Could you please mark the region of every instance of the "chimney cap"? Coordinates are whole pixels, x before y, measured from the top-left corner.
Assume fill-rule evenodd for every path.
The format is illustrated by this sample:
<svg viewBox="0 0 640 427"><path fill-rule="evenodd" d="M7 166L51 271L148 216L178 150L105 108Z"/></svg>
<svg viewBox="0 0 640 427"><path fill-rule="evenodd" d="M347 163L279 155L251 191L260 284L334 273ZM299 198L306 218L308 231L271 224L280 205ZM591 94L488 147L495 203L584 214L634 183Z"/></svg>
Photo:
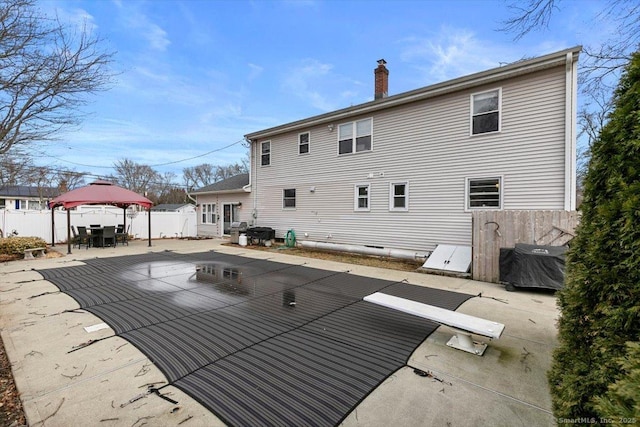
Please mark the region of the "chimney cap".
<svg viewBox="0 0 640 427"><path fill-rule="evenodd" d="M385 65L387 63L384 59L380 59L376 62L380 65Z"/></svg>

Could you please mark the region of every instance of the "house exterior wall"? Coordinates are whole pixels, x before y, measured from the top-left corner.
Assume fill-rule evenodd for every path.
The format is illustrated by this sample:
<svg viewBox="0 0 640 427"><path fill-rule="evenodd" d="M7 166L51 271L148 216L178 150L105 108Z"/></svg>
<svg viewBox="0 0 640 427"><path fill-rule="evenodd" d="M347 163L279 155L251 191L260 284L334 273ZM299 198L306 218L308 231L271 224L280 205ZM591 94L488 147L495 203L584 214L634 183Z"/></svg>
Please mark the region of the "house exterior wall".
<svg viewBox="0 0 640 427"><path fill-rule="evenodd" d="M252 208L252 200L249 193L243 192L236 193L202 194L196 196L197 204L196 212L197 214L197 229L198 237L219 237L224 236L223 223L223 204L239 205L238 211L239 221L243 221L250 225L253 225ZM216 224L203 223L202 206L205 204L215 204Z"/></svg>
<svg viewBox="0 0 640 427"><path fill-rule="evenodd" d="M276 237L283 237L288 229L294 229L299 239L431 251L439 243L471 245L471 212L466 207L467 178L501 177L502 209L565 209L566 104L567 76L564 65L501 81L334 122L332 130L325 124L260 139L252 143L252 196L256 212L256 225L276 228ZM501 89L501 132L470 136L471 94L494 89ZM340 124L370 117L373 121L372 151L338 156L338 128ZM404 181L409 187L408 211L390 211L390 184ZM356 184L370 184L370 210L365 212L353 209ZM271 162L269 166L260 166L260 142L271 141ZM283 189L296 189L296 209L283 209ZM310 153L298 154L298 133L309 131L310 135Z"/></svg>
<svg viewBox="0 0 640 427"><path fill-rule="evenodd" d="M0 209L13 210L47 210L46 204L48 199L40 199L29 197L0 196Z"/></svg>

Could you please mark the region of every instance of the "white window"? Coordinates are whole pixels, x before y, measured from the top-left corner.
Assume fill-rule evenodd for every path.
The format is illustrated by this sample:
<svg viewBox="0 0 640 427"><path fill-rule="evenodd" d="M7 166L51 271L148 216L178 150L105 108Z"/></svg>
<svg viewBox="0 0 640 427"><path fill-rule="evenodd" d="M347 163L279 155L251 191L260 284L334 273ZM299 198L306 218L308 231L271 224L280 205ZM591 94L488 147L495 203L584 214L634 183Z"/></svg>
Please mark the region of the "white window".
<svg viewBox="0 0 640 427"><path fill-rule="evenodd" d="M393 211L408 211L409 205L409 186L407 182L399 182L395 183L390 183L389 209Z"/></svg>
<svg viewBox="0 0 640 427"><path fill-rule="evenodd" d="M339 138L338 151L339 154L347 154L356 152L371 151L372 149L372 119L371 118L339 125L338 130L338 140Z"/></svg>
<svg viewBox="0 0 640 427"><path fill-rule="evenodd" d="M310 134L311 133L307 132L306 133L302 133L298 135L298 142L299 154L305 154L309 153L310 149Z"/></svg>
<svg viewBox="0 0 640 427"><path fill-rule="evenodd" d="M270 165L270 155L271 157L270 141L266 141L261 143L261 166L266 166Z"/></svg>
<svg viewBox="0 0 640 427"><path fill-rule="evenodd" d="M202 207L202 223L205 224L215 224L216 222L215 204L203 204Z"/></svg>
<svg viewBox="0 0 640 427"><path fill-rule="evenodd" d="M467 178L467 201L466 205L467 209L502 209L502 192L501 177L489 177L487 178Z"/></svg>
<svg viewBox="0 0 640 427"><path fill-rule="evenodd" d="M497 89L490 91L471 95L471 107L472 111L471 130L472 135L487 133L492 132L496 132L500 130L500 118L501 96L501 90Z"/></svg>
<svg viewBox="0 0 640 427"><path fill-rule="evenodd" d="M294 189L284 189L283 192L283 208L286 209L292 209L296 207L296 190Z"/></svg>
<svg viewBox="0 0 640 427"><path fill-rule="evenodd" d="M46 202L42 201L36 201L30 200L32 201L28 201L28 209L33 210L45 210L47 205Z"/></svg>
<svg viewBox="0 0 640 427"><path fill-rule="evenodd" d="M370 211L370 184L355 184L354 205L354 211Z"/></svg>

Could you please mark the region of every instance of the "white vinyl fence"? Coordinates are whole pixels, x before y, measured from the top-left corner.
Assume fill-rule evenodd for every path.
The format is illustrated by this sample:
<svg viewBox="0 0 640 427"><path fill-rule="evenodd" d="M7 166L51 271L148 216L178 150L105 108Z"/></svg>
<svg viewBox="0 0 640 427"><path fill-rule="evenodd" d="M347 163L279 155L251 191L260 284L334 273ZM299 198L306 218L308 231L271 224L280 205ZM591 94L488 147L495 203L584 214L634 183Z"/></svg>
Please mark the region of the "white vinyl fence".
<svg viewBox="0 0 640 427"><path fill-rule="evenodd" d="M43 238L47 243L51 242L52 215L50 210L2 210L0 212L0 228L5 238L15 232L19 236L31 236ZM197 235L196 213L168 212L151 212L151 238L178 238L193 237ZM85 207L81 210L71 210L71 226L88 226L92 224L99 224L103 226L115 225L124 223L124 214L123 209L108 207L101 207L89 208ZM142 239L148 239L148 211L135 212L127 211L126 223L129 230L129 234L135 238ZM67 242L67 212L62 210L55 210L55 243Z"/></svg>

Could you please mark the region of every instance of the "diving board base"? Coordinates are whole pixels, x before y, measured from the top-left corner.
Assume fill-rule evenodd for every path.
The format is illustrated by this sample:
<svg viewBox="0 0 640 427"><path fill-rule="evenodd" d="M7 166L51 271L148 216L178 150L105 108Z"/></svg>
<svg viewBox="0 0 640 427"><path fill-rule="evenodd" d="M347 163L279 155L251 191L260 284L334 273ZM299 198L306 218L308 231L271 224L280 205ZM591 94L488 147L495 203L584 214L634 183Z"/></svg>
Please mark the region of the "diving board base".
<svg viewBox="0 0 640 427"><path fill-rule="evenodd" d="M487 345L488 344L472 340L471 335L465 332L461 331L456 331L456 335L452 336L450 340L447 342L447 346L470 353L475 355L482 356L487 348Z"/></svg>

